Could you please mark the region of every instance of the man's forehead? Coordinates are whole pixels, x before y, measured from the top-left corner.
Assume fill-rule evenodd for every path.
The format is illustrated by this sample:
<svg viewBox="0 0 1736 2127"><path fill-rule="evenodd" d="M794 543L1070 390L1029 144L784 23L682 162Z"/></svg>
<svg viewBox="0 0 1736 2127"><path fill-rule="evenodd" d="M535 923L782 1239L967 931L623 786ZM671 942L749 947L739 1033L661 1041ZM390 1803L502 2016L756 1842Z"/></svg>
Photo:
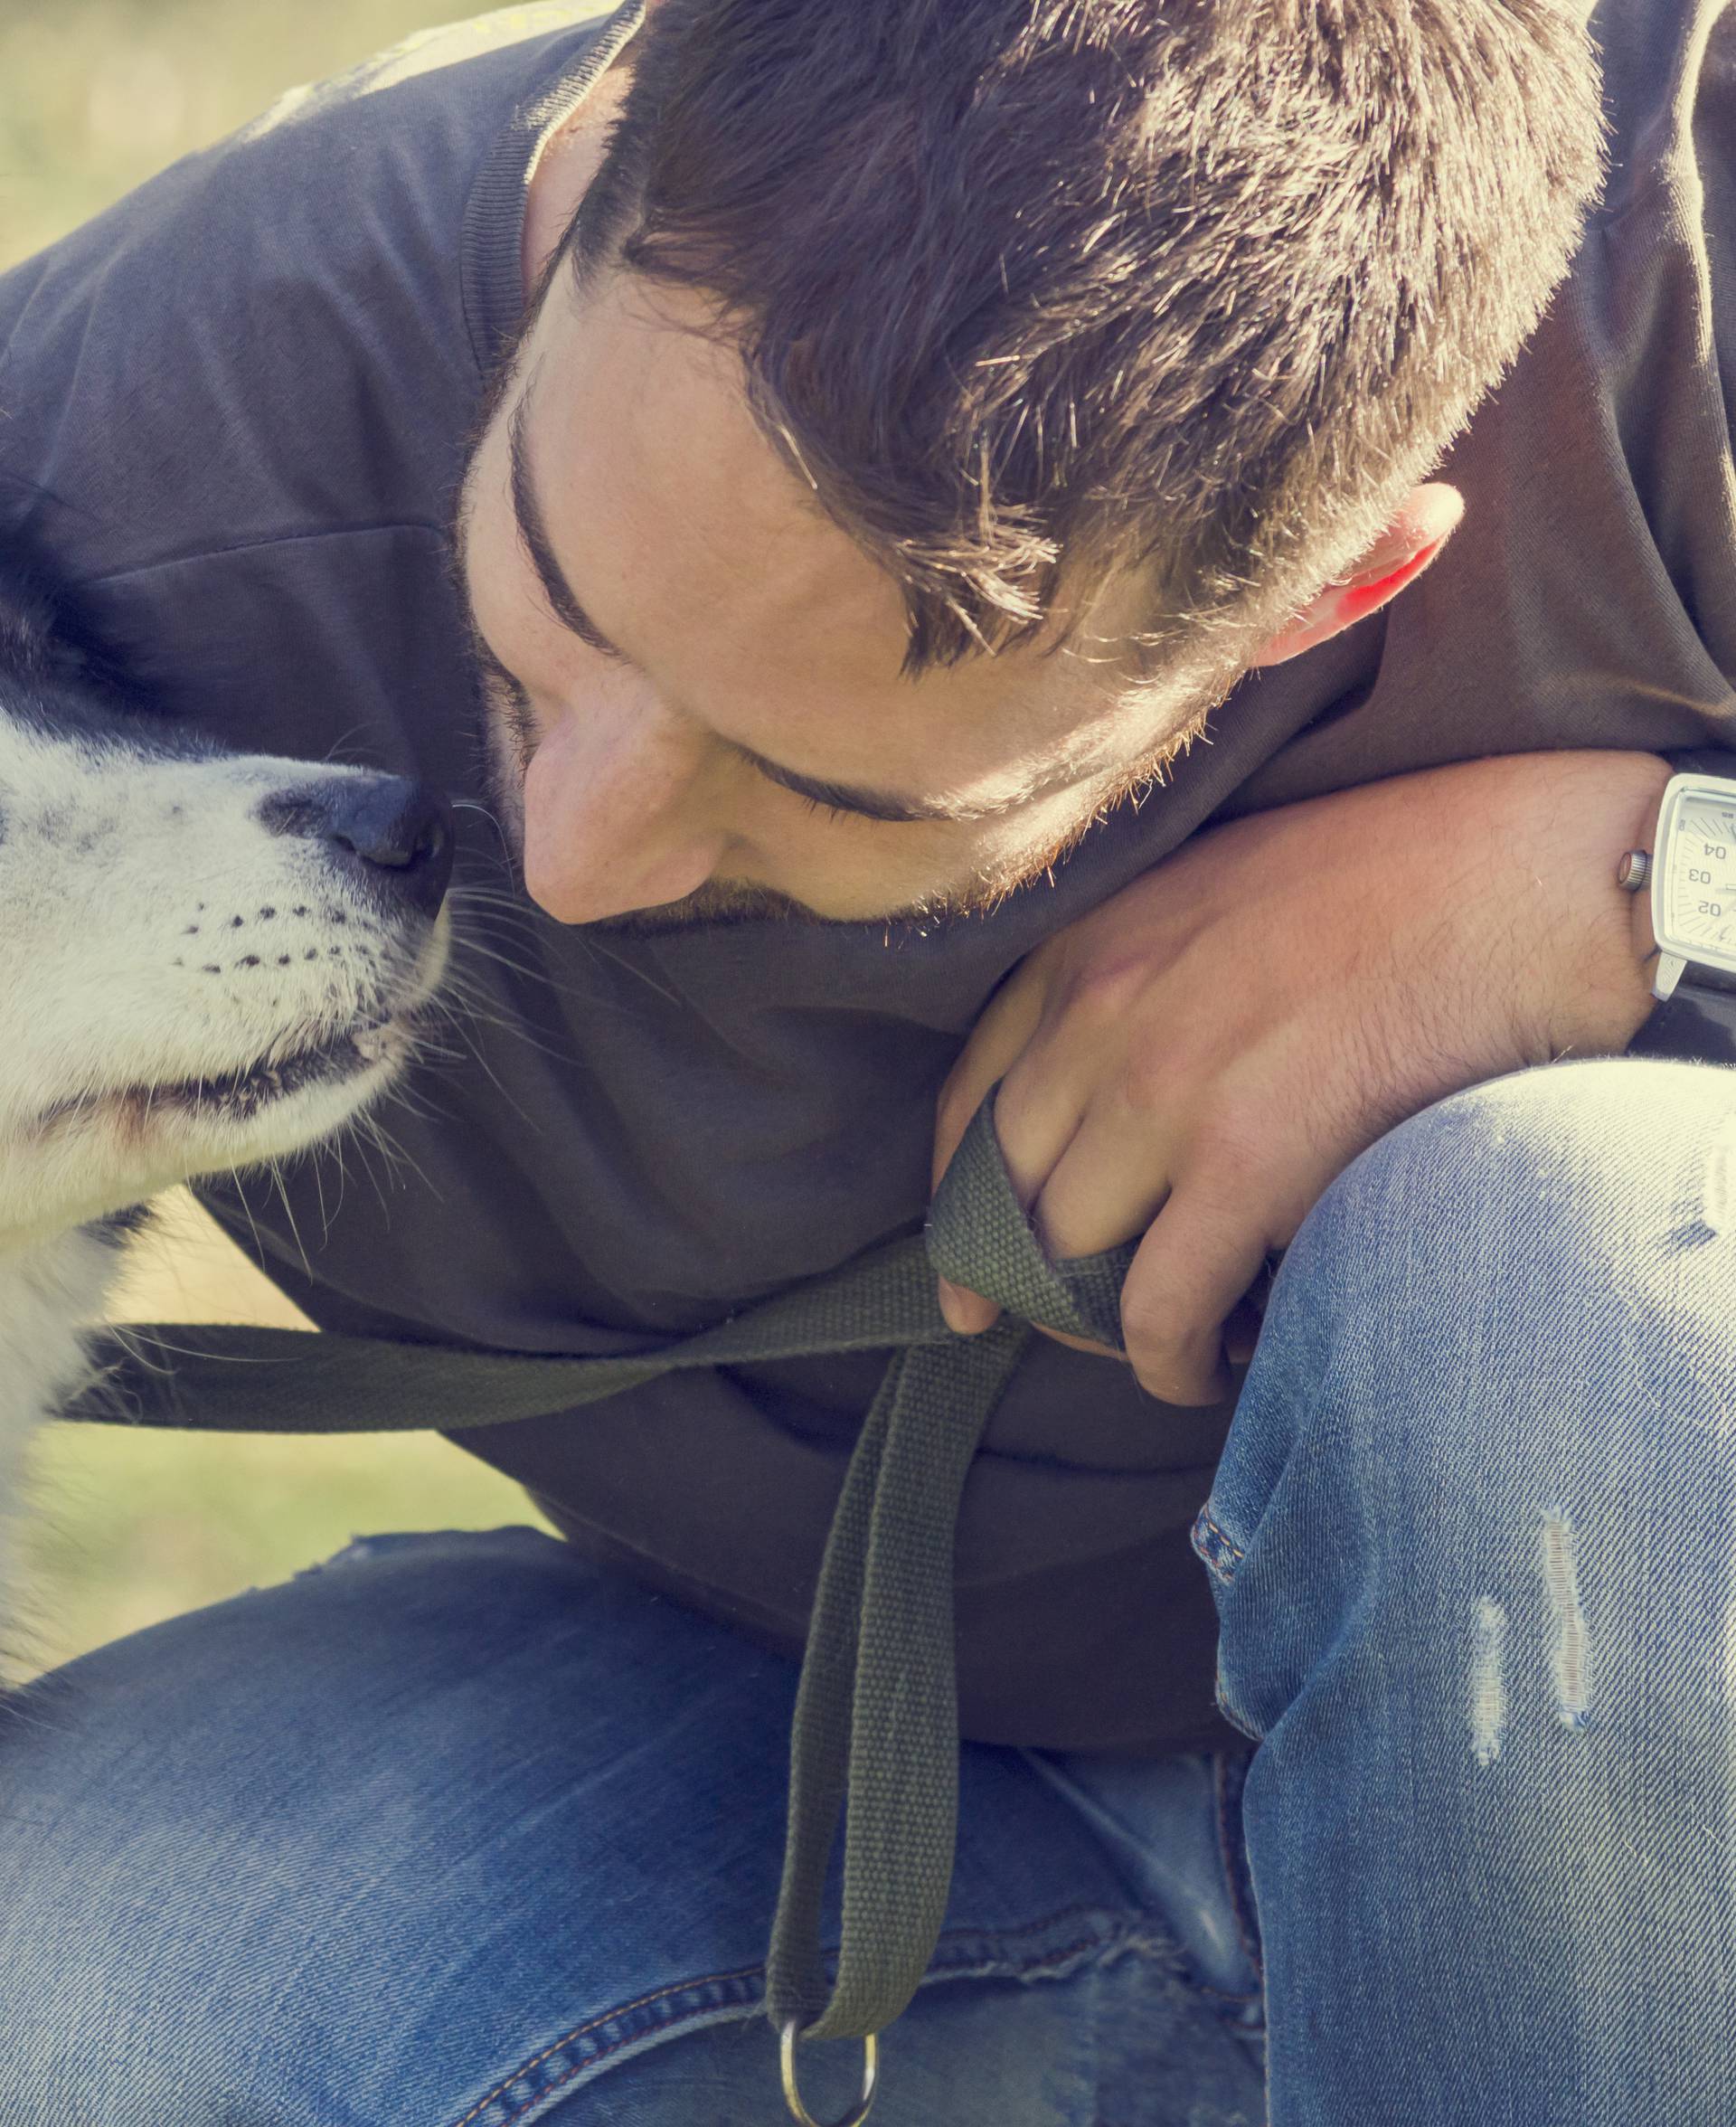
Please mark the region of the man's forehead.
<svg viewBox="0 0 1736 2127"><path fill-rule="evenodd" d="M612 272L575 298L560 276L526 349L519 437L552 553L594 625L656 682L663 697L741 745L838 780L891 780L994 799L1057 776L1110 770L1138 739L1125 706L1130 662L1084 627L1060 650L1024 648L908 677L901 669L909 633L903 602L892 579L827 515L751 413L734 348L699 328L709 321L694 299Z"/></svg>

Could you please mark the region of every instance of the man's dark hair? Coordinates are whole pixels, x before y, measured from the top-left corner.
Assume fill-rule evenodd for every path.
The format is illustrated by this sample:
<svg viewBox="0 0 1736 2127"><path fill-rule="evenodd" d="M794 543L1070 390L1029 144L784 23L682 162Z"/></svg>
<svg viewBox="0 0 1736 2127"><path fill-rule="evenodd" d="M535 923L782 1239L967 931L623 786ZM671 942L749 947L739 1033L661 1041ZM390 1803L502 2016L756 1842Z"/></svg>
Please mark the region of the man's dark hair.
<svg viewBox="0 0 1736 2127"><path fill-rule="evenodd" d="M910 619L908 671L1033 636L1062 583L1091 585L1135 563L1152 574L1152 648L1206 626L1282 617L1362 551L1515 355L1567 268L1600 171L1598 75L1573 0L662 0L641 33L623 113L563 248L581 282L614 255L637 275L703 291L742 355L754 413L828 512L900 583Z"/></svg>

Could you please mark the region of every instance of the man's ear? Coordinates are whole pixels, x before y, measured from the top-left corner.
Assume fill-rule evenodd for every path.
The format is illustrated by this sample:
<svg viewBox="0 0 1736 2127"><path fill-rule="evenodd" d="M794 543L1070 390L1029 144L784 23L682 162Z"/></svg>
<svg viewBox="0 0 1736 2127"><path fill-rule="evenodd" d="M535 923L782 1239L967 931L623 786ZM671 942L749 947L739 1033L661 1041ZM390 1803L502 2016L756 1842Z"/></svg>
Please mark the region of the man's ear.
<svg viewBox="0 0 1736 2127"><path fill-rule="evenodd" d="M1358 562L1351 573L1330 583L1250 661L1256 667L1279 664L1334 637L1382 608L1427 567L1464 515L1465 504L1459 491L1447 483L1430 483L1413 489L1382 535Z"/></svg>

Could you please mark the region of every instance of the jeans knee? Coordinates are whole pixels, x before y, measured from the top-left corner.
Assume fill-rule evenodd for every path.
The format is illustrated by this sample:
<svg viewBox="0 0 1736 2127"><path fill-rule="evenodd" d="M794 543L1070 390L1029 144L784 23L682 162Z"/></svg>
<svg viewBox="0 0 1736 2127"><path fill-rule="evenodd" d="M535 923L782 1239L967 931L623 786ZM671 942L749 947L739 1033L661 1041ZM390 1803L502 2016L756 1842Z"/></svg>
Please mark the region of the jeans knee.
<svg viewBox="0 0 1736 2127"><path fill-rule="evenodd" d="M1722 1349L1730 1340L1736 1249L1736 1073L1701 1066L1616 1059L1543 1066L1471 1088L1425 1109L1376 1141L1327 1188L1299 1232L1284 1270L1335 1317L1339 1338L1362 1334L1399 1355L1407 1324L1420 1361L1500 1364L1504 1347L1552 1351L1569 1366L1583 1346L1591 1363L1629 1359L1650 1342L1675 1353L1698 1338Z"/></svg>
<svg viewBox="0 0 1736 2127"><path fill-rule="evenodd" d="M1199 1543L1222 1581L1282 1489L1307 1486L1319 1525L1356 1531L1364 1550L1469 1530L1476 1522L1624 1509L1671 1517L1712 1482L1722 1495L1731 1461L1727 1429L1736 1387L1736 1072L1618 1060L1547 1066L1475 1087L1414 1116L1372 1146L1324 1193L1282 1265Z"/></svg>

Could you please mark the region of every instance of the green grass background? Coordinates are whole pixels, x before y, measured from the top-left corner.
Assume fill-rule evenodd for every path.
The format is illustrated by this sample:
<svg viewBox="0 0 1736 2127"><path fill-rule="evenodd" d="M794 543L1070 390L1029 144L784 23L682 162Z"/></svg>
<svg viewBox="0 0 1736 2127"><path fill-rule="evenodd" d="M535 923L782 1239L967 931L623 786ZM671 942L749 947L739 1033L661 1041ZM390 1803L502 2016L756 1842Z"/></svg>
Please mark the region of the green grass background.
<svg viewBox="0 0 1736 2127"><path fill-rule="evenodd" d="M16 1620L8 1623L0 1672L14 1682L156 1621L278 1579L342 1546L354 1533L396 1528L543 1524L520 1489L432 1436L332 1441L131 1433L111 1426L58 1426L39 1435L32 1463L32 1510L24 1528L24 1580ZM254 117L288 87L338 71L418 29L479 13L476 6L370 0L0 0L0 270L49 243L171 161ZM116 1310L129 1319L297 1319L259 1275L184 1196L170 1200L166 1232L142 1243Z"/></svg>

